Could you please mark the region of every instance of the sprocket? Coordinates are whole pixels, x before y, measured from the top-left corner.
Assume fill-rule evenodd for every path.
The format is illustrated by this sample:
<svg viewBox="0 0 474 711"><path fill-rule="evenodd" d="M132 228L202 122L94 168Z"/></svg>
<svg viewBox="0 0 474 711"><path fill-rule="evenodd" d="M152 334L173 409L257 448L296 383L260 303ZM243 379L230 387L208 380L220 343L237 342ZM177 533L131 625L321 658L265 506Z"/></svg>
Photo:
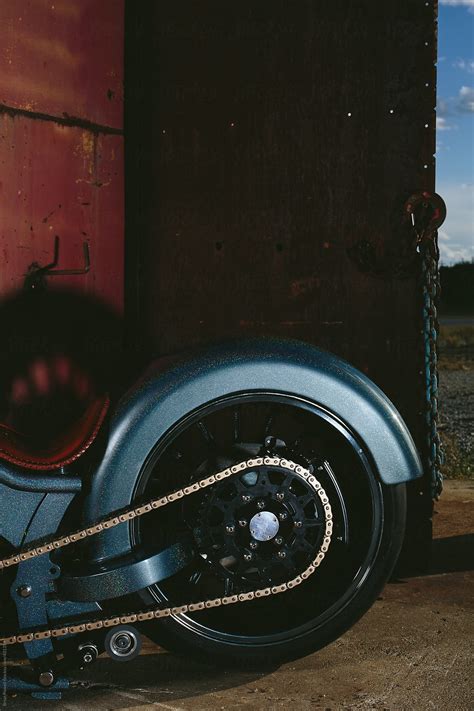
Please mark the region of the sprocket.
<svg viewBox="0 0 474 711"><path fill-rule="evenodd" d="M288 470L260 465L232 480L218 483L209 489L201 501L193 531L197 547L202 557L219 577L232 581L233 590L244 590L259 584L271 585L278 583L304 568L315 554L324 536L324 511L319 498L307 483Z"/></svg>

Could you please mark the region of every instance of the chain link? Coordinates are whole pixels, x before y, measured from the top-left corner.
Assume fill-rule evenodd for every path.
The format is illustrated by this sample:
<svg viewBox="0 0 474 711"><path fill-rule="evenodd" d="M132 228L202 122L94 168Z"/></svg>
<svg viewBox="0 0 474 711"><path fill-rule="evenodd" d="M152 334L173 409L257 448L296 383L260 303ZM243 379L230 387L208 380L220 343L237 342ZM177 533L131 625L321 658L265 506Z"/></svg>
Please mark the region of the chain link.
<svg viewBox="0 0 474 711"><path fill-rule="evenodd" d="M165 496L150 501L137 507L124 510L93 525L64 536L24 550L0 561L0 569L7 568L92 536L172 503L177 500L195 493L224 479L262 465L279 467L292 472L308 483L320 499L324 511L325 527L323 540L317 555L306 569L288 582L251 591L173 607L163 608L158 607L148 610L108 617L36 631L28 631L6 637L0 638L0 645L10 645L46 639L55 638L122 625L162 618L247 601L281 593L294 588L299 585L312 575L323 560L330 546L333 527L331 506L325 491L316 477L303 467L289 460L276 457L257 457L235 465Z"/></svg>
<svg viewBox="0 0 474 711"><path fill-rule="evenodd" d="M437 309L440 293L440 286L438 265L439 255L437 243L437 233L433 232L429 239L424 239L419 247L422 258L423 337L425 392L425 419L427 433L426 454L432 497L437 499L442 492L443 484L443 478L441 468L444 462L444 455L438 429L438 377L437 346L439 327Z"/></svg>
<svg viewBox="0 0 474 711"><path fill-rule="evenodd" d="M438 498L443 488L443 479L441 469L444 462L444 457L438 430L438 378L437 347L439 328L437 309L440 292L438 235L437 230L446 218L446 206L442 198L437 194L424 191L411 196L405 206L406 212L410 215L416 239L416 244L421 257L422 313L423 359L424 397L424 411L426 431L426 465L429 475L432 498Z"/></svg>

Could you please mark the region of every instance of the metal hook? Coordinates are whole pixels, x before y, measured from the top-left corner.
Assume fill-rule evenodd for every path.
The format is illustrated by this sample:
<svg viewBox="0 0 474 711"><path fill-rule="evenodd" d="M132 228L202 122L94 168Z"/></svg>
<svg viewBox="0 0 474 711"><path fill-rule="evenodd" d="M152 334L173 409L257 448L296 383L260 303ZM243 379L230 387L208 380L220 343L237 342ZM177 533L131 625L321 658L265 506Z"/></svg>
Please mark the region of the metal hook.
<svg viewBox="0 0 474 711"><path fill-rule="evenodd" d="M70 269L53 269L57 265L59 254L59 237L56 236L55 241L55 251L53 263L42 269L44 276L51 276L79 275L88 273L90 269L90 261L89 244L85 240L83 243L83 253L84 265L82 268Z"/></svg>
<svg viewBox="0 0 474 711"><path fill-rule="evenodd" d="M85 241L83 243L83 253L84 267L73 269L55 269L59 260L59 236L55 235L54 244L53 261L43 267L34 262L30 267L28 273L25 278L24 289L44 289L46 286L45 278L51 276L59 276L80 275L88 273L91 267L90 260L89 244Z"/></svg>

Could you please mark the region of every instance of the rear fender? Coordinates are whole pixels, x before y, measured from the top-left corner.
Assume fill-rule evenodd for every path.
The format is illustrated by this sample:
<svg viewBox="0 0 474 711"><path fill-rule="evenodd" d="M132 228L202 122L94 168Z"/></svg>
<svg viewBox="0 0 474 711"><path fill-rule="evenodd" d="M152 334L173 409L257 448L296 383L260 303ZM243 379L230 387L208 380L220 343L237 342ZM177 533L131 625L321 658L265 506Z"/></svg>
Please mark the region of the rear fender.
<svg viewBox="0 0 474 711"><path fill-rule="evenodd" d="M422 476L421 463L412 438L399 413L382 391L364 375L348 363L331 354L304 343L269 339L256 339L212 348L203 353L194 355L162 372L160 365L152 365L143 377L121 402L112 419L109 443L102 461L91 482L91 490L85 504L85 524L89 525L113 511L131 504L141 470L158 441L179 421L191 412L211 401L240 392L267 391L295 394L313 402L333 413L346 424L371 458L377 474L384 484L393 485L412 480ZM96 560L126 553L131 548L130 528L125 524L99 534L95 539L93 555Z"/></svg>

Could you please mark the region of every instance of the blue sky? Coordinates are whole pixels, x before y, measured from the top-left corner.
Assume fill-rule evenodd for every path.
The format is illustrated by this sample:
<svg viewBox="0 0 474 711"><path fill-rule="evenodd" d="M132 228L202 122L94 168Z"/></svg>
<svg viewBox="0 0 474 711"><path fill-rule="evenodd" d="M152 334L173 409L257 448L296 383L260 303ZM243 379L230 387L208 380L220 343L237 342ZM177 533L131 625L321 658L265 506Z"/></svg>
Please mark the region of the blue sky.
<svg viewBox="0 0 474 711"><path fill-rule="evenodd" d="M474 260L474 0L439 0L438 55L437 143L436 162L436 189L446 201L448 209L448 217L439 232L439 240L441 263L450 264L463 260Z"/></svg>

